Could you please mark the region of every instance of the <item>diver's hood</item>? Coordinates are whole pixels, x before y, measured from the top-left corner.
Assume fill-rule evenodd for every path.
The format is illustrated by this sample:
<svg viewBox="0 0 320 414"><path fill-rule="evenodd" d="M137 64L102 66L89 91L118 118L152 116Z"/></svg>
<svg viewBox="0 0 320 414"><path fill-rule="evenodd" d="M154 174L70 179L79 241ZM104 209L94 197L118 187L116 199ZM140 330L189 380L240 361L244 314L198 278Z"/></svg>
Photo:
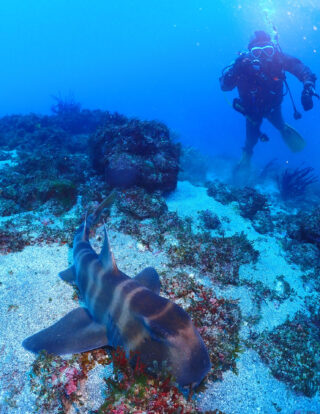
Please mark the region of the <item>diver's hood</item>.
<svg viewBox="0 0 320 414"><path fill-rule="evenodd" d="M254 35L251 38L248 45L248 49L251 50L251 48L258 46L260 46L262 47L269 44L273 44L273 43L269 34L263 31L255 31Z"/></svg>

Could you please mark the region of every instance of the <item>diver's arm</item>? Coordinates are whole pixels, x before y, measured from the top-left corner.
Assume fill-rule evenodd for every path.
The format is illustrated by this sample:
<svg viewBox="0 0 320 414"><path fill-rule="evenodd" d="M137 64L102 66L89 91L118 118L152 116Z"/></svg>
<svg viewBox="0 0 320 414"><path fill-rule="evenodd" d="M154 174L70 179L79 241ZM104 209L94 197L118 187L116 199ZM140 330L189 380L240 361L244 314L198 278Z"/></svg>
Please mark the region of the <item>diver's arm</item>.
<svg viewBox="0 0 320 414"><path fill-rule="evenodd" d="M236 87L237 85L238 76L236 63L234 61L232 64L226 67L223 71L222 75L219 79L221 89L224 91L230 91Z"/></svg>
<svg viewBox="0 0 320 414"><path fill-rule="evenodd" d="M248 54L249 53L241 53L239 57L230 65L226 67L223 71L222 75L219 80L222 91L230 91L235 88L238 84L240 79L244 77L250 77L252 74L252 63Z"/></svg>
<svg viewBox="0 0 320 414"><path fill-rule="evenodd" d="M305 65L297 58L283 53L283 66L284 70L289 72L295 76L302 82L303 82L304 86L308 85L312 87L313 88L315 88L316 76L311 70L308 66Z"/></svg>
<svg viewBox="0 0 320 414"><path fill-rule="evenodd" d="M309 67L305 65L298 59L289 55L283 54L283 66L284 70L288 71L298 78L303 84L303 90L301 96L301 102L303 107L305 111L310 111L313 107L313 96L319 96L315 92L316 75L311 71Z"/></svg>

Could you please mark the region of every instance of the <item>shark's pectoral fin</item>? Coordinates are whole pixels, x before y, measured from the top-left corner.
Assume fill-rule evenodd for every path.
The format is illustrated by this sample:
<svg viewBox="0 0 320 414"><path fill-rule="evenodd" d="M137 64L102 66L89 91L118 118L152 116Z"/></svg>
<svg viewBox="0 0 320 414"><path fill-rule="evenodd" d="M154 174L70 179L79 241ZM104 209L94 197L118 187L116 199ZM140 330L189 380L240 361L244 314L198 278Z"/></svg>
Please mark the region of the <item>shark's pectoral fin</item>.
<svg viewBox="0 0 320 414"><path fill-rule="evenodd" d="M25 349L37 353L43 350L53 354L59 355L83 352L108 345L106 327L93 321L89 313L85 308L79 307L66 315L56 323L45 329L25 339L22 343Z"/></svg>
<svg viewBox="0 0 320 414"><path fill-rule="evenodd" d="M136 276L133 279L142 285L146 287L155 293L159 295L161 286L160 279L158 274L156 270L152 267L148 267L143 270Z"/></svg>
<svg viewBox="0 0 320 414"><path fill-rule="evenodd" d="M76 279L76 272L75 265L73 265L71 266L65 270L59 273L59 277L63 280L69 283L74 283Z"/></svg>

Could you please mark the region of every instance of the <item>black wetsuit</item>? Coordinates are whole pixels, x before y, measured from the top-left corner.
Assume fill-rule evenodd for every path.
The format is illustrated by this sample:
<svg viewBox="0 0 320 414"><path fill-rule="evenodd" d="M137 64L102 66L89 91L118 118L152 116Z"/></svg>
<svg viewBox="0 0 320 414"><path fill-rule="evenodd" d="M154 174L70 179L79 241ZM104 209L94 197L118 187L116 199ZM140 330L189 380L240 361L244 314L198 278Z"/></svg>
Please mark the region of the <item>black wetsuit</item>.
<svg viewBox="0 0 320 414"><path fill-rule="evenodd" d="M251 157L253 149L261 135L260 128L263 118L267 118L278 130L282 130L285 124L281 112L281 105L284 94L284 89L285 71L290 72L305 84L310 83L314 88L316 77L309 68L296 58L280 52L276 51L271 60L262 59L260 60L253 58L250 52L244 53L231 65L225 69L220 79L220 83L222 91L229 91L237 87L239 92L240 103L246 116L246 140L244 150Z"/></svg>

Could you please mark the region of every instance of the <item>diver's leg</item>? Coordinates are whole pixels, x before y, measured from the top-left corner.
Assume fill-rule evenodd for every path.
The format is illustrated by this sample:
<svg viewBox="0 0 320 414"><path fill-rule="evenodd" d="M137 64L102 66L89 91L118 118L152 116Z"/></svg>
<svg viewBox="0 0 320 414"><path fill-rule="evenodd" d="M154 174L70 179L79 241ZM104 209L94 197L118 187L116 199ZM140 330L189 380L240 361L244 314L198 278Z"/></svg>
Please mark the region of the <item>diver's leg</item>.
<svg viewBox="0 0 320 414"><path fill-rule="evenodd" d="M268 113L267 118L272 124L276 128L281 132L285 129L286 125L283 118L282 114L281 105L278 105L278 106L274 108Z"/></svg>
<svg viewBox="0 0 320 414"><path fill-rule="evenodd" d="M240 187L247 185L249 181L250 177L250 163L253 152L253 149L257 143L261 134L260 130L260 126L262 122L262 117L261 119L253 120L246 118L246 139L241 160L239 162L235 167L233 171L233 184Z"/></svg>
<svg viewBox="0 0 320 414"><path fill-rule="evenodd" d="M257 143L261 134L260 128L262 121L260 118L255 120L246 118L246 139L245 144L243 148L243 156L241 162L240 160L240 165L242 162L245 164L249 165L253 153L253 149Z"/></svg>

